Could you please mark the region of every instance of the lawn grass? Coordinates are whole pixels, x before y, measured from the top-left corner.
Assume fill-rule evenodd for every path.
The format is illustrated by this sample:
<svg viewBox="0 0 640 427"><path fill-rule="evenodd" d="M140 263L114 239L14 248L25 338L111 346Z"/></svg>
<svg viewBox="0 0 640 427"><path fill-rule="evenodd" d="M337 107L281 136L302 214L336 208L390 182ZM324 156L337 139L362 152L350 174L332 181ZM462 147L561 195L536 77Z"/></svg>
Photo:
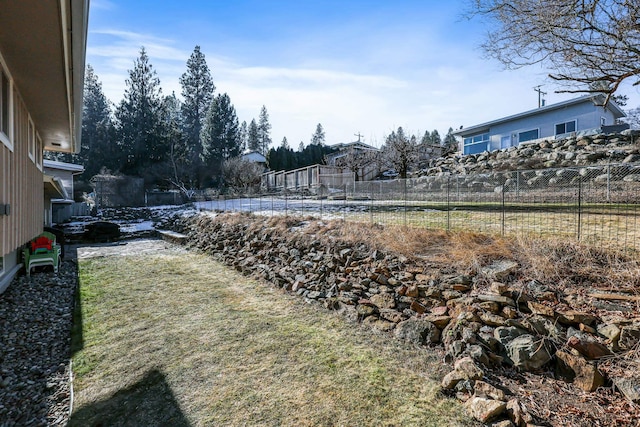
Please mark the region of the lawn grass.
<svg viewBox="0 0 640 427"><path fill-rule="evenodd" d="M456 400L442 398L438 390L441 363L436 356L385 336L377 335L317 306L307 306L298 299L244 277L201 254L191 253L164 254L161 250L153 255L86 259L79 262L79 312L77 317L83 324L74 331L74 380L75 402L71 425L137 425L245 426L448 426L471 425Z"/></svg>

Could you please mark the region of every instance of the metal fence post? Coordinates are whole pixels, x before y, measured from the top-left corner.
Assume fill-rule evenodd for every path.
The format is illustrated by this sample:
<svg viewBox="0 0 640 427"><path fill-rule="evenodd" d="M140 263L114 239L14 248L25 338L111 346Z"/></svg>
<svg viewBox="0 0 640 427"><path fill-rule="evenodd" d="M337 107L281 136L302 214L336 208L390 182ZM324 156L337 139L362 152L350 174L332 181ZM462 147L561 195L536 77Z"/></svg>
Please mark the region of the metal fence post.
<svg viewBox="0 0 640 427"><path fill-rule="evenodd" d="M373 183L371 182L369 183L370 187L370 197L371 201L370 206L370 220L372 224L374 223L373 210L373 204L374 196Z"/></svg>
<svg viewBox="0 0 640 427"><path fill-rule="evenodd" d="M577 240L580 240L581 236L581 215L582 193L582 175L578 180L578 193L577 198L578 196L577 205Z"/></svg>
<svg viewBox="0 0 640 427"><path fill-rule="evenodd" d="M406 177L403 181L404 191L404 226L406 229L407 225L407 200L408 196L407 191L407 179Z"/></svg>
<svg viewBox="0 0 640 427"><path fill-rule="evenodd" d="M344 187L344 195L343 214L343 220L346 221L346 214L347 196L347 185L345 182Z"/></svg>
<svg viewBox="0 0 640 427"><path fill-rule="evenodd" d="M504 183L502 186L502 216L501 233L503 237L505 234L506 217L505 204L505 190L506 186Z"/></svg>
<svg viewBox="0 0 640 427"><path fill-rule="evenodd" d="M610 202L611 181L611 165L609 162L607 165L607 196L606 198L607 202Z"/></svg>
<svg viewBox="0 0 640 427"><path fill-rule="evenodd" d="M446 226L447 231L450 231L450 187L451 181L450 176L447 176L446 197L446 201L447 221L447 228Z"/></svg>

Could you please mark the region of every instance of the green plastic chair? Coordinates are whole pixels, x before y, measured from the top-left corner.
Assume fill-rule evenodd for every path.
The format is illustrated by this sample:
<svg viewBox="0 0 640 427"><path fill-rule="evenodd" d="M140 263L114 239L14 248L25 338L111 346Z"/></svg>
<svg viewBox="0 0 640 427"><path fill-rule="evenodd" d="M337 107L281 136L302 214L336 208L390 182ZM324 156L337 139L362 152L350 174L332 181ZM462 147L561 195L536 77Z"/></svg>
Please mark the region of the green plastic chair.
<svg viewBox="0 0 640 427"><path fill-rule="evenodd" d="M28 243L29 244L23 250L24 265L28 276L29 276L33 267L51 265L54 270L54 274L58 272L60 257L61 247L56 241L56 236L52 233L48 232L44 232Z"/></svg>

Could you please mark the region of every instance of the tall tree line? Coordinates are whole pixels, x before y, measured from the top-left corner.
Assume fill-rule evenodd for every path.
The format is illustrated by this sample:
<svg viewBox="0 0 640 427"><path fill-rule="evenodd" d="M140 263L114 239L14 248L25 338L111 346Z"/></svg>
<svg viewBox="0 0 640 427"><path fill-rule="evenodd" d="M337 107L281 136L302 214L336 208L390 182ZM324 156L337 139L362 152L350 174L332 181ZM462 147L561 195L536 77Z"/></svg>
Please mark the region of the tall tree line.
<svg viewBox="0 0 640 427"><path fill-rule="evenodd" d="M220 184L221 173L224 162L239 155L247 148L266 154L271 142L269 116L265 105L261 109L258 121L253 118L248 126L245 120L240 125L235 108L227 93L216 94L212 76L201 49L197 45L186 63L186 71L180 78L182 101L173 93L167 96L163 95L159 78L143 46L125 82L126 87L123 99L113 109L105 96L100 82L92 67L88 64L85 83L81 153L61 160L74 161L85 166L84 179L88 180L102 170L143 177L147 188L155 187L166 188L176 187L184 191Z"/></svg>

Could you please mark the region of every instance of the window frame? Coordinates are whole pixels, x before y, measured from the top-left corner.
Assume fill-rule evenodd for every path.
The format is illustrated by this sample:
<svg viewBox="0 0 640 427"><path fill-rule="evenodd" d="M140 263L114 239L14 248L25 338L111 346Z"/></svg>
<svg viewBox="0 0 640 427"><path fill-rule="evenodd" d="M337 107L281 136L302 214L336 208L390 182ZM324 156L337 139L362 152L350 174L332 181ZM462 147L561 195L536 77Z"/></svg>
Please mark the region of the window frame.
<svg viewBox="0 0 640 427"><path fill-rule="evenodd" d="M540 129L538 128L533 128L535 129L525 130L527 131L518 132L518 144L524 143L535 140L540 138ZM524 134L533 133L531 132L536 132L536 136L534 138L530 138L525 140L522 140L522 135Z"/></svg>
<svg viewBox="0 0 640 427"><path fill-rule="evenodd" d="M489 132L484 132L467 137L463 139L463 144L462 149L463 155L473 154L477 154L481 152L488 151L490 148L491 136ZM478 152L471 152L473 153L466 152L469 147L475 146L479 146L484 143L484 149Z"/></svg>
<svg viewBox="0 0 640 427"><path fill-rule="evenodd" d="M34 164L36 163L36 138L35 125L30 115L29 114L28 121L28 155Z"/></svg>
<svg viewBox="0 0 640 427"><path fill-rule="evenodd" d="M575 119L564 122L558 123L557 122L554 126L555 136L561 135L573 132L576 132L577 128L577 121L578 120ZM567 131L567 127L566 125L570 123L573 123L574 130ZM558 132L558 126L564 126L564 132Z"/></svg>
<svg viewBox="0 0 640 427"><path fill-rule="evenodd" d="M36 161L35 161L37 168L41 171L43 171L43 143L39 133L36 132L35 137L36 141L35 146L36 152L35 150L35 155Z"/></svg>
<svg viewBox="0 0 640 427"><path fill-rule="evenodd" d="M0 56L0 140L12 153L14 150L14 118L15 114L14 109L14 87L13 80L1 55ZM6 103L7 115L6 132L1 129L2 125L3 105L3 100L5 96L2 89L2 83L3 75L7 82L7 86Z"/></svg>

